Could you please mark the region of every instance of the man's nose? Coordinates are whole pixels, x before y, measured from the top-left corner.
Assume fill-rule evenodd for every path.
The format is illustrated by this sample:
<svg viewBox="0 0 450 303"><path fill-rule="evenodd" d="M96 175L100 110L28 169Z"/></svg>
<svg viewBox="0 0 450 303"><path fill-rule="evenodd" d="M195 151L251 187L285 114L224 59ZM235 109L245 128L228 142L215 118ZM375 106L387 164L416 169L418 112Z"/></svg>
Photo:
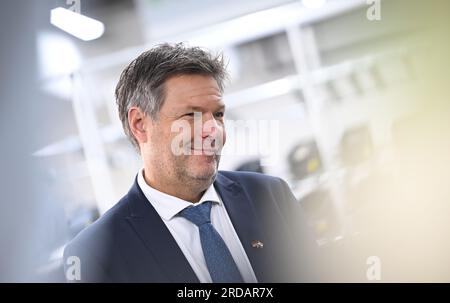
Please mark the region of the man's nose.
<svg viewBox="0 0 450 303"><path fill-rule="evenodd" d="M211 116L207 118L202 127L202 138L211 137L213 138L217 136L219 132L220 126L214 117Z"/></svg>

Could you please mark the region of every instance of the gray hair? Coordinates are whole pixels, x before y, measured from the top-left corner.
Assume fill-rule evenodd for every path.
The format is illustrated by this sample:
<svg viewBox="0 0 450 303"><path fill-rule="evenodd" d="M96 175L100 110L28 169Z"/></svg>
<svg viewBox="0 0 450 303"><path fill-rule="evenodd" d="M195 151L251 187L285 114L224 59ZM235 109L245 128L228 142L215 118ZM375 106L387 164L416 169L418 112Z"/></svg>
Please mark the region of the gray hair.
<svg viewBox="0 0 450 303"><path fill-rule="evenodd" d="M198 47L187 47L182 43L173 44L163 43L143 53L129 64L122 72L118 83L116 87L115 94L119 114L125 133L133 145L139 152L139 145L132 133L128 121L128 110L135 105L154 120L158 120L158 114L163 104L165 97L165 90L164 85L166 80L173 76L189 74L199 74L213 77L216 81L221 92L223 92L225 82L228 76L222 54L214 55Z"/></svg>

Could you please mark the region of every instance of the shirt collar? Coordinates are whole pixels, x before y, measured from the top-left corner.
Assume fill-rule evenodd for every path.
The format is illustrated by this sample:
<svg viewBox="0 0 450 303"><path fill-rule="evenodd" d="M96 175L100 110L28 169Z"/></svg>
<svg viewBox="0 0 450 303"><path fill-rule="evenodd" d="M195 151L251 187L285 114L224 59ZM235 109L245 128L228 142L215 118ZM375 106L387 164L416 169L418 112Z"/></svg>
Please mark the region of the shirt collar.
<svg viewBox="0 0 450 303"><path fill-rule="evenodd" d="M222 202L213 184L210 185L201 198L198 202L194 204L190 202L171 195L167 194L156 189L147 184L144 178L143 171L145 170L141 169L138 174L137 182L144 194L147 199L152 205L161 217L162 218L167 221L170 220L181 211L187 207L198 205L207 201L212 201L215 203L221 204Z"/></svg>

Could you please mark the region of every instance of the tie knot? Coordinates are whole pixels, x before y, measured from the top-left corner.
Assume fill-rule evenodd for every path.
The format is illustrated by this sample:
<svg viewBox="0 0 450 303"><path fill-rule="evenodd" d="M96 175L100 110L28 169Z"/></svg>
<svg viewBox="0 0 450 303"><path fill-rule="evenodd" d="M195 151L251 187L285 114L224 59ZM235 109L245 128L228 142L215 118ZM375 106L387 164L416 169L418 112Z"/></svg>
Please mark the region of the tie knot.
<svg viewBox="0 0 450 303"><path fill-rule="evenodd" d="M210 214L212 203L210 200L199 205L191 207L188 207L182 210L179 214L183 217L187 219L196 225L200 227L202 225L206 223L210 223Z"/></svg>

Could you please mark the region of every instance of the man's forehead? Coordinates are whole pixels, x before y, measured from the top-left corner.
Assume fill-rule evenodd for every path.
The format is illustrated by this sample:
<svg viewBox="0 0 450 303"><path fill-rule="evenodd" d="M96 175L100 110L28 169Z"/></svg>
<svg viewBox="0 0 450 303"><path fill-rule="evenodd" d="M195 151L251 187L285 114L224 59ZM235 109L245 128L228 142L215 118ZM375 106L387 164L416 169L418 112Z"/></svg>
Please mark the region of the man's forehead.
<svg viewBox="0 0 450 303"><path fill-rule="evenodd" d="M218 109L225 108L225 104L220 96L206 95L201 95L194 97L183 100L179 100L182 102L177 102L177 106L178 108L187 109L194 109L211 108Z"/></svg>
<svg viewBox="0 0 450 303"><path fill-rule="evenodd" d="M200 75L187 75L185 76L180 76L169 79L166 84L166 101L170 100L178 105L190 107L206 105L223 106L224 104L222 100L222 94L214 78Z"/></svg>
<svg viewBox="0 0 450 303"><path fill-rule="evenodd" d="M216 83L207 82L205 83L192 83L186 82L188 83L176 83L176 85L170 85L170 82L166 87L168 96L169 95L182 96L190 98L203 97L208 96L212 97L221 98L222 95Z"/></svg>

